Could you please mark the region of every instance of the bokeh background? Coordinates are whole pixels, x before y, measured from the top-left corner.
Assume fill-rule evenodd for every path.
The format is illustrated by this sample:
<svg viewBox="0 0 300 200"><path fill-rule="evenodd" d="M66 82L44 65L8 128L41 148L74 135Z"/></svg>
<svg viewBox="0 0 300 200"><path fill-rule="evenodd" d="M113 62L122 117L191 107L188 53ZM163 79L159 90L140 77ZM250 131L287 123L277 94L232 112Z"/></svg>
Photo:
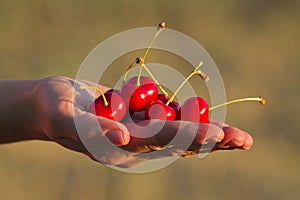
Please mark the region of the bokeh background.
<svg viewBox="0 0 300 200"><path fill-rule="evenodd" d="M74 77L82 61L95 46L110 36L132 28L152 26L163 20L167 22L169 28L185 33L203 45L213 58L222 74L227 91L228 99L246 96L264 95L268 103L263 107L254 103L237 104L227 108L227 122L250 132L254 139L254 147L248 151L216 152L203 159L196 157L180 160L168 167L153 173L139 175L122 173L96 163L81 154L69 151L52 142L30 141L0 146L0 199L21 199L26 200L45 199L144 199L294 199L299 199L300 193L299 119L300 115L299 97L300 79L299 55L300 49L300 1L262 0L240 1L241 0L213 1L206 0L196 1L169 0L165 1L154 0L150 1L132 0L123 1L69 0L52 1L22 0L1 0L0 13L0 79L38 79L54 75ZM163 60L172 64L172 60L167 58ZM123 63L125 69L129 63Z"/></svg>

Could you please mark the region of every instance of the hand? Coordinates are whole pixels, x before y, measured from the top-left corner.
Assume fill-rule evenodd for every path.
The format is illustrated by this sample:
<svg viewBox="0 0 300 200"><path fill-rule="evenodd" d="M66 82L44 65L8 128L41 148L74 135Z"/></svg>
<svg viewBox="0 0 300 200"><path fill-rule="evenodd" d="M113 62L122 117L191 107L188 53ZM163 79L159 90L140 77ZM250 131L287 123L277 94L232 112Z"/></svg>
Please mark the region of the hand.
<svg viewBox="0 0 300 200"><path fill-rule="evenodd" d="M146 160L160 158L168 156L181 156L185 157L191 155L196 154L202 151L234 149L248 149L252 146L253 140L249 134L237 128L226 125L219 122L214 122L210 124L199 124L190 122L176 121L164 121L158 120L146 121L142 121L138 123L130 122L119 123L102 117L98 117L87 111L89 104L96 98L93 93L93 90L83 90L78 87L81 85L97 85L86 81L76 81L72 79L63 77L50 77L39 81L32 93L30 98L32 107L32 114L37 120L33 125L37 132L44 134L48 139L57 143L67 148L87 155L91 158L105 164L113 165L123 167L130 167ZM97 86L104 91L109 88L99 85ZM84 144L88 144L88 151ZM155 154L147 154L150 152L155 152Z"/></svg>

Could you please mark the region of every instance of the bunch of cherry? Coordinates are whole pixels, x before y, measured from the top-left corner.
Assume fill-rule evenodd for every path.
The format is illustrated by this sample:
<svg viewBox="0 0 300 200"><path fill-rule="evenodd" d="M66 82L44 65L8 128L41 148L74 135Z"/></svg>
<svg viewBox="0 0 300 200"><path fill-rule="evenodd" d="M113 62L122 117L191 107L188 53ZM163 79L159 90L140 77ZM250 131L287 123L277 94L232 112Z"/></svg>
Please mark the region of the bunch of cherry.
<svg viewBox="0 0 300 200"><path fill-rule="evenodd" d="M145 59L150 48L158 35L165 27L165 22L159 24L157 31L144 53L143 57L139 57L129 66L124 75L123 84L120 89L111 89L105 92L105 93L98 88L95 89L101 94L90 106L90 112L91 112L98 116L102 116L117 121L121 121L127 115L134 116L134 113L143 111L145 120L151 119L170 120L180 120L201 123L209 123L209 111L222 106L237 102L246 101L257 101L262 104L266 103L264 99L260 97L253 97L234 100L209 108L208 103L202 97L192 97L188 99L181 105L174 100L177 94L185 83L193 76L196 75L200 76L203 80L208 81L209 77L198 69L204 64L201 61L193 70L172 95L170 98L165 90L159 83L145 64ZM140 66L139 67L138 75L127 80L127 75L131 68L136 65ZM142 69L146 70L149 76L141 76ZM80 88L89 88L84 86L83 86Z"/></svg>

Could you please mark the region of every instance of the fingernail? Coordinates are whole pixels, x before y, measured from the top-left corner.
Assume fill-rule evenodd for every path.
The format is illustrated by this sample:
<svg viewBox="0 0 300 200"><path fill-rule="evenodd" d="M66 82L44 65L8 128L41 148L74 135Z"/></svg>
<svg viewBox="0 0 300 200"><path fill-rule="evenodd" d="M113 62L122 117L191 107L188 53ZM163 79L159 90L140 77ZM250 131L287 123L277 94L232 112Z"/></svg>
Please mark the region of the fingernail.
<svg viewBox="0 0 300 200"><path fill-rule="evenodd" d="M245 144L243 147L243 149L247 150L251 149L252 145L250 144Z"/></svg>
<svg viewBox="0 0 300 200"><path fill-rule="evenodd" d="M224 139L220 137L219 137L217 140L217 142L220 142Z"/></svg>
<svg viewBox="0 0 300 200"><path fill-rule="evenodd" d="M248 150L252 148L249 146L244 146L243 148L244 150Z"/></svg>
<svg viewBox="0 0 300 200"><path fill-rule="evenodd" d="M112 130L110 131L105 135L109 138L109 139L114 145L119 146L126 145L129 141L129 136L126 134L122 132L124 131L118 130Z"/></svg>
<svg viewBox="0 0 300 200"><path fill-rule="evenodd" d="M236 140L233 140L227 144L230 146L233 147L241 147L243 144L240 142Z"/></svg>
<svg viewBox="0 0 300 200"><path fill-rule="evenodd" d="M129 143L130 139L130 135L122 131L123 145L125 145Z"/></svg>

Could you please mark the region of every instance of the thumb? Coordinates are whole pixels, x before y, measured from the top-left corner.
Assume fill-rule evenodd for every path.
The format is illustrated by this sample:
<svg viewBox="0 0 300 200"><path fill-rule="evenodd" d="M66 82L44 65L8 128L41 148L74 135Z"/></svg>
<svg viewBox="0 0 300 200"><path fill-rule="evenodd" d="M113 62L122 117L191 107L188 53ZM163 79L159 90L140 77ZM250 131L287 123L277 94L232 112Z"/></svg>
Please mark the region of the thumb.
<svg viewBox="0 0 300 200"><path fill-rule="evenodd" d="M130 135L120 130L109 130L106 134L106 135L108 138L114 145L119 146L127 145L129 143L130 139Z"/></svg>
<svg viewBox="0 0 300 200"><path fill-rule="evenodd" d="M130 139L130 134L128 130L123 124L103 117L98 117L98 121L100 126L102 130L102 134L106 136L114 145L119 146L127 145L129 143Z"/></svg>

